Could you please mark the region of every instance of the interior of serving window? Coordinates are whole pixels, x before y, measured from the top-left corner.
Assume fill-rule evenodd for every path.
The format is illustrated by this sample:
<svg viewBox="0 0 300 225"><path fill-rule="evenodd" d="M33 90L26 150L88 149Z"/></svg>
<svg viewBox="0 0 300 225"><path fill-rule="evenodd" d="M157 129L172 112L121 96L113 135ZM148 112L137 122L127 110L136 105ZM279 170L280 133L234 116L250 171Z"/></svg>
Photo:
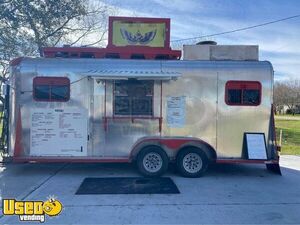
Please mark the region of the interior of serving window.
<svg viewBox="0 0 300 225"><path fill-rule="evenodd" d="M118 80L114 81L114 97L113 110L114 116L153 116L153 113L154 81L150 80L144 80L130 79L128 80Z"/></svg>

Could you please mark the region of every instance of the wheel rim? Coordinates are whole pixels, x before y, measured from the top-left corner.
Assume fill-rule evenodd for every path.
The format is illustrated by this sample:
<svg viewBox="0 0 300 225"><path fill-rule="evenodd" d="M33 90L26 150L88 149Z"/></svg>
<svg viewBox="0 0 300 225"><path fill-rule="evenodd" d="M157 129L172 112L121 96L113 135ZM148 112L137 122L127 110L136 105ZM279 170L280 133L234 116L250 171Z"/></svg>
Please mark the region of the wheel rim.
<svg viewBox="0 0 300 225"><path fill-rule="evenodd" d="M146 154L143 160L143 165L145 169L149 172L154 173L159 171L162 167L163 162L162 158L159 154L154 152L149 152L151 153Z"/></svg>
<svg viewBox="0 0 300 225"><path fill-rule="evenodd" d="M201 158L198 154L194 153L188 153L183 159L183 166L186 171L190 173L196 173L200 171L203 165L202 159Z"/></svg>

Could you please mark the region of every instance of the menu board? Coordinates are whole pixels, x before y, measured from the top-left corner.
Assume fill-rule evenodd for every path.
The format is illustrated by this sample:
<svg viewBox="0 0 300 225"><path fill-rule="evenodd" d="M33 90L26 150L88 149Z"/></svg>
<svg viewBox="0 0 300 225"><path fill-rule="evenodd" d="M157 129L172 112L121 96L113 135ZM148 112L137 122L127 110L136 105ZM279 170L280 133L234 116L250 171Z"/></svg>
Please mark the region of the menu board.
<svg viewBox="0 0 300 225"><path fill-rule="evenodd" d="M185 108L185 96L180 96L176 97L167 97L167 125L170 127L177 127L179 128L184 126L185 124L185 113L186 115Z"/></svg>
<svg viewBox="0 0 300 225"><path fill-rule="evenodd" d="M30 155L41 156L51 155L68 156L83 156L87 155L87 113L85 109L70 108L66 109L32 109L31 114L30 141Z"/></svg>
<svg viewBox="0 0 300 225"><path fill-rule="evenodd" d="M246 133L246 140L248 156L249 159L260 159L265 160L267 159L266 148L265 137L263 133Z"/></svg>

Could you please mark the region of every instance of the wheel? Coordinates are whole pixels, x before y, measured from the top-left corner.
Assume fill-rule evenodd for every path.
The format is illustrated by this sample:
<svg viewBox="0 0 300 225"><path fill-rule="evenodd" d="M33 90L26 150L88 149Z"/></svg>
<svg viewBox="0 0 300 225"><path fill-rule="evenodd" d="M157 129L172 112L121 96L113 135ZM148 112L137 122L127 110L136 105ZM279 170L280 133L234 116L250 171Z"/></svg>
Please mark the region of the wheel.
<svg viewBox="0 0 300 225"><path fill-rule="evenodd" d="M161 148L154 146L150 146L145 148L138 154L137 160L137 164L139 172L143 175L149 177L155 177L160 176L164 173L165 173L168 167L169 160L167 155L166 154Z"/></svg>
<svg viewBox="0 0 300 225"><path fill-rule="evenodd" d="M178 153L177 160L176 159L177 167L177 168L181 175L185 177L191 177L193 178L202 176L207 169L208 165L208 159L206 154L201 150L197 148L186 148Z"/></svg>

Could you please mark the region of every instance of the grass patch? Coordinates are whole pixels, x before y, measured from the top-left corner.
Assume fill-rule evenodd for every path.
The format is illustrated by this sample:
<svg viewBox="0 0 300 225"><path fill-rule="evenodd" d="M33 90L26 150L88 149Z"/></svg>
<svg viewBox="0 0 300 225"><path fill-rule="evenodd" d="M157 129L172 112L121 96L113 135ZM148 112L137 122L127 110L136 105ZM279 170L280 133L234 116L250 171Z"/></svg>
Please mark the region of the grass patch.
<svg viewBox="0 0 300 225"><path fill-rule="evenodd" d="M296 115L288 114L278 114L274 116L279 117L289 117L294 118L292 117L296 118L299 118L300 116L300 114L294 114Z"/></svg>
<svg viewBox="0 0 300 225"><path fill-rule="evenodd" d="M288 145L283 145L281 150L281 154L284 155L300 155L300 146Z"/></svg>
<svg viewBox="0 0 300 225"><path fill-rule="evenodd" d="M300 120L286 120L277 118L275 122L276 126L277 141L278 140L279 142L279 135L281 129L282 131L282 149L281 153L284 154L300 155Z"/></svg>

